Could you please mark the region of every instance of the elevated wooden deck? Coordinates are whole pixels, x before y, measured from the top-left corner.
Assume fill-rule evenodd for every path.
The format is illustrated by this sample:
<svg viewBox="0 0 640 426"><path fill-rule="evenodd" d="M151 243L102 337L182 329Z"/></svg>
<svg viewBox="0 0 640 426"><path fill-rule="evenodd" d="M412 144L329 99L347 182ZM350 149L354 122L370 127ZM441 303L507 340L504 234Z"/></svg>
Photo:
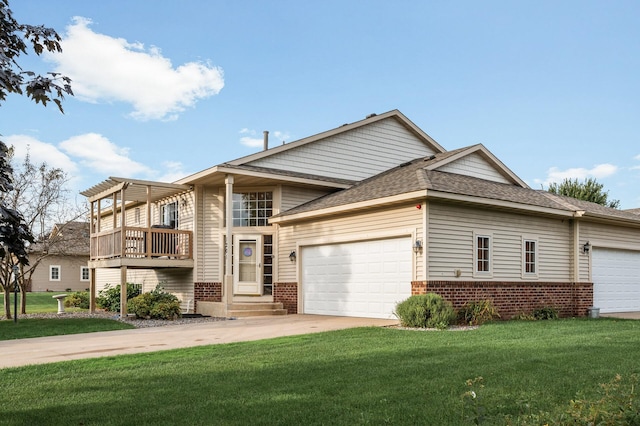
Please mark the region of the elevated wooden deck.
<svg viewBox="0 0 640 426"><path fill-rule="evenodd" d="M103 231L91 235L90 252L90 267L100 268L125 266L143 268L178 267L193 267L193 235L191 231L161 228L153 226L149 228L129 227L119 228Z"/></svg>

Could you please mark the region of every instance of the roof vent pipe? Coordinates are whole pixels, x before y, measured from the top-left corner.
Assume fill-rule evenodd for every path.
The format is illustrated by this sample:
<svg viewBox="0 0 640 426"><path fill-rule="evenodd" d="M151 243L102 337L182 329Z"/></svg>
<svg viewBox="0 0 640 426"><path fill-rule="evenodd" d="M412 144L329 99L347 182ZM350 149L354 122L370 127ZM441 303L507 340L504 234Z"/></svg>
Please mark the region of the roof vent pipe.
<svg viewBox="0 0 640 426"><path fill-rule="evenodd" d="M267 130L263 131L264 139L263 137L264 143L264 151L268 150L268 142L269 144L268 137L269 131L265 131Z"/></svg>

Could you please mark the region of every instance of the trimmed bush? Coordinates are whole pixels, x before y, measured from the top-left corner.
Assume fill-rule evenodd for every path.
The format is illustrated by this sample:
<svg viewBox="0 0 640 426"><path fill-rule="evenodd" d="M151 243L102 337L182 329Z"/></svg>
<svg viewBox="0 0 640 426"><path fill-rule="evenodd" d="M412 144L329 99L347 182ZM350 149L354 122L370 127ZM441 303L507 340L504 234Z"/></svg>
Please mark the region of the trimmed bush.
<svg viewBox="0 0 640 426"><path fill-rule="evenodd" d="M455 318L456 314L450 302L443 299L441 296L434 293L430 293L423 295L418 295L412 296L396 305L395 315L400 319L401 325L405 327L426 328L436 328L443 329L448 327Z"/></svg>
<svg viewBox="0 0 640 426"><path fill-rule="evenodd" d="M83 309L89 309L90 298L89 293L85 291L86 292L75 292L68 295L64 300L64 306L68 308L71 307L75 307Z"/></svg>
<svg viewBox="0 0 640 426"><path fill-rule="evenodd" d="M120 311L120 286L118 285L113 287L109 284L107 284L104 289L100 291L96 299L96 305L100 308L113 312L117 312ZM140 294L142 288L141 284L127 283L127 299L128 301Z"/></svg>
<svg viewBox="0 0 640 426"><path fill-rule="evenodd" d="M492 300L488 299L483 300L467 302L458 312L458 322L467 325L479 325L492 320L500 318L500 316L497 310L494 306Z"/></svg>
<svg viewBox="0 0 640 426"><path fill-rule="evenodd" d="M135 314L137 318L146 319L159 319L172 320L181 317L180 303L178 299L175 295L165 292L161 285L157 285L153 291L141 294L131 299L128 304L128 311Z"/></svg>

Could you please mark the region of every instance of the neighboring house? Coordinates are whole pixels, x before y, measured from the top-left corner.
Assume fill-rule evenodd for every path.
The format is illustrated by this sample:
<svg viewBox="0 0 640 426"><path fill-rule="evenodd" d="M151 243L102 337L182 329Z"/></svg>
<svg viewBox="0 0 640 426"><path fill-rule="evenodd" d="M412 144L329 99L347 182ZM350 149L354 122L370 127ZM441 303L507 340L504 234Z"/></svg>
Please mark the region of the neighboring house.
<svg viewBox="0 0 640 426"><path fill-rule="evenodd" d="M138 282L147 292L160 283L181 299L184 307L192 300L198 312L233 317L262 306L274 313L298 313L376 317L392 317L395 304L415 293L438 292L458 307L468 301L492 298L504 318L552 305L564 316L584 316L594 304L603 312L640 311L640 215L531 189L481 144L448 152L396 109L207 169L171 184L113 177L83 192L90 200L93 226L91 240L92 295L109 283Z"/></svg>
<svg viewBox="0 0 640 426"><path fill-rule="evenodd" d="M70 222L62 224L56 224L46 240L36 243L29 248L29 260L30 264L25 270L26 277L30 282L28 289L35 292L48 291L63 292L69 289L73 291L83 291L88 289L90 281L88 264L89 258L89 222Z"/></svg>

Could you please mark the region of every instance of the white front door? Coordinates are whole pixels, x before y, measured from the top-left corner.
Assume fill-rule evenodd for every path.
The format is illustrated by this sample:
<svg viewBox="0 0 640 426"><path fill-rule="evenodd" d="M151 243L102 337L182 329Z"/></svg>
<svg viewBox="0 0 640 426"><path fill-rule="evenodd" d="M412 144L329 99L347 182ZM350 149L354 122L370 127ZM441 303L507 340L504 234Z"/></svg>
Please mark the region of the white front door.
<svg viewBox="0 0 640 426"><path fill-rule="evenodd" d="M234 239L234 294L239 295L262 295L262 239L260 235L236 235Z"/></svg>

